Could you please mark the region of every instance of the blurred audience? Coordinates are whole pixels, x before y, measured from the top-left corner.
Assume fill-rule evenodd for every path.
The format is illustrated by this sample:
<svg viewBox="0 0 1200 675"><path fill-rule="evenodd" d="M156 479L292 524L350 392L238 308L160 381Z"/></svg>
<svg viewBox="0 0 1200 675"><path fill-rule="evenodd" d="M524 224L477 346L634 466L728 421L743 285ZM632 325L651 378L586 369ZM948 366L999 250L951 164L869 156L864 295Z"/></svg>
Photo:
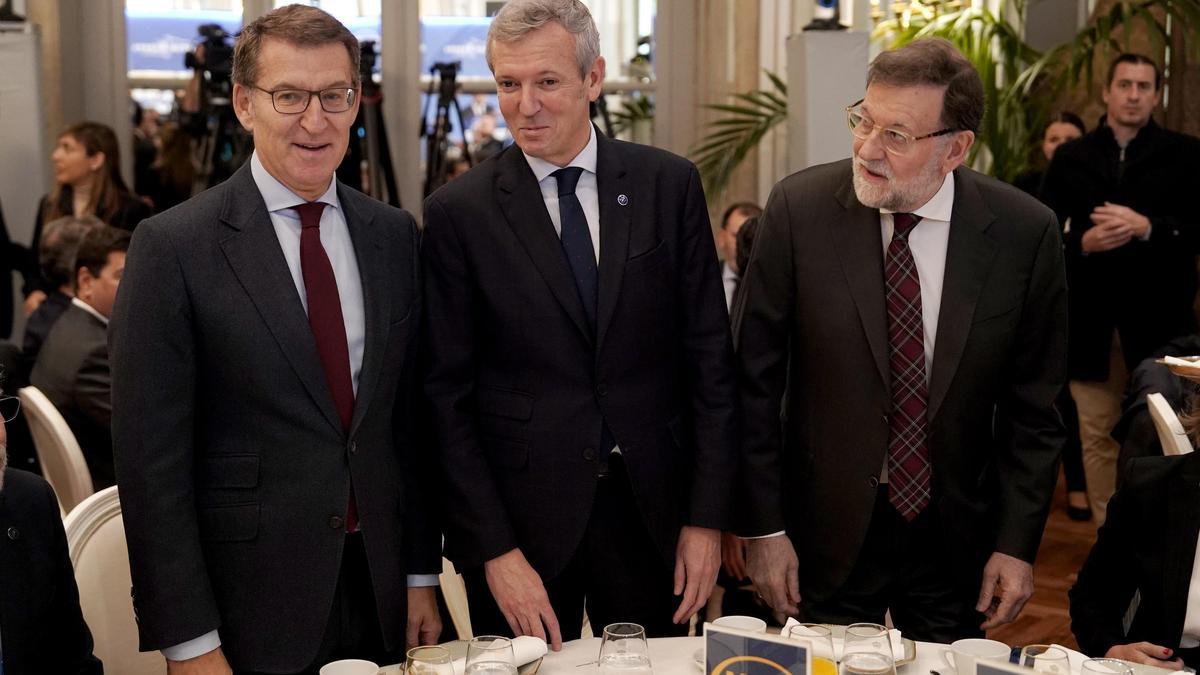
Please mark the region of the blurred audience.
<svg viewBox="0 0 1200 675"><path fill-rule="evenodd" d="M47 283L47 297L27 319L22 347L22 357L25 367L22 377L27 377L45 340L54 324L70 305L74 295L75 263L77 250L86 233L104 224L93 216L67 216L53 221L46 226L39 249L40 272Z"/></svg>
<svg viewBox="0 0 1200 675"><path fill-rule="evenodd" d="M110 426L111 414L111 381L107 341L107 326L125 264L125 256L131 237L127 231L100 225L88 232L79 246L75 263L75 295L68 308L54 325L41 349L31 375L31 384L39 388L61 413L80 444L96 490L115 484Z"/></svg>
<svg viewBox="0 0 1200 675"><path fill-rule="evenodd" d="M153 109L146 109L136 102L132 101L133 116L132 123L132 145L134 165L134 191L140 195L147 195L150 185L149 181L152 171L152 166L156 160L159 153L156 141L159 131L159 113Z"/></svg>
<svg viewBox="0 0 1200 675"><path fill-rule="evenodd" d="M503 142L495 137L497 123L494 113L486 113L477 117L471 125L472 141L469 147L472 161L476 164L481 163L503 149Z"/></svg>
<svg viewBox="0 0 1200 675"><path fill-rule="evenodd" d="M159 152L147 175L145 189L138 192L150 199L156 212L162 212L188 199L192 194L196 177L196 168L193 162L192 136L176 123L167 123L161 127L157 140Z"/></svg>
<svg viewBox="0 0 1200 675"><path fill-rule="evenodd" d="M1045 161L1040 168L1033 169L1017 176L1013 181L1013 185L1033 196L1039 197L1046 164L1051 160L1057 147L1068 141L1079 138L1086 133L1086 128L1082 120L1072 112L1064 111L1054 115L1044 128L1041 146L1041 151Z"/></svg>

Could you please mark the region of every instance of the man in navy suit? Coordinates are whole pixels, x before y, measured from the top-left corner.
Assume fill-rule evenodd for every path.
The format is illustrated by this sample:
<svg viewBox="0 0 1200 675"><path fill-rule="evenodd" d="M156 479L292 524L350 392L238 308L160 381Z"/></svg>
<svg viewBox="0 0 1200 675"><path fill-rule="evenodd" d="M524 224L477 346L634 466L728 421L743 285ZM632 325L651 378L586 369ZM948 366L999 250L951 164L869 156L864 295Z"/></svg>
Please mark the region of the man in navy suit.
<svg viewBox="0 0 1200 675"><path fill-rule="evenodd" d="M605 68L594 23L578 0L522 0L507 3L491 24L486 52L497 83L499 105L516 143L430 196L426 203L423 261L428 312L426 387L448 487L446 552L465 575L474 631L548 635L553 646L579 634L584 610L597 630L611 621L636 621L652 635L681 634L712 588L719 562L719 530L726 526L735 456L735 398L731 342L714 242L698 173L692 164L667 152L603 138L589 121L589 103L600 97Z"/></svg>

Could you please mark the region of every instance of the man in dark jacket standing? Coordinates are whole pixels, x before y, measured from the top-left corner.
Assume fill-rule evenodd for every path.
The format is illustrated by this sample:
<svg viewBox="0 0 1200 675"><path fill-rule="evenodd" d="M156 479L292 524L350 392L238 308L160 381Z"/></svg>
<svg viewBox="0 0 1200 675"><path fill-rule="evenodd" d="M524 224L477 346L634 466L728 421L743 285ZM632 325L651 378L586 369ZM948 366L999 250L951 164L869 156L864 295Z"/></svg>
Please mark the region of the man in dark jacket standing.
<svg viewBox="0 0 1200 675"><path fill-rule="evenodd" d="M1173 338L1193 332L1196 327L1192 306L1197 287L1195 261L1199 221L1190 203L1200 187L1200 178L1191 165L1200 150L1200 140L1159 127L1150 116L1162 97L1162 74L1156 63L1141 54L1121 54L1110 67L1103 96L1108 111L1096 130L1059 148L1046 174L1042 196L1064 225L1069 289L1069 385L1078 407L1089 499L1099 522L1103 522L1106 502L1113 491L1118 447L1110 434L1119 416L1128 370Z"/></svg>

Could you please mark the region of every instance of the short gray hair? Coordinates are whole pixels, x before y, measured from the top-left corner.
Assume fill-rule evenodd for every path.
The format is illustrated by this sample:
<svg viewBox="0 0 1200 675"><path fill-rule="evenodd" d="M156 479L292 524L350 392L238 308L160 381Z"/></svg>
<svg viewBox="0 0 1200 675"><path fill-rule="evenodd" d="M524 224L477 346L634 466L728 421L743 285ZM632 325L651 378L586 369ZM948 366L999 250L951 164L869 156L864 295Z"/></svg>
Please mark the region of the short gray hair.
<svg viewBox="0 0 1200 675"><path fill-rule="evenodd" d="M550 22L557 22L574 37L576 57L581 76L586 74L600 55L599 34L590 12L579 0L509 0L493 18L488 32L485 56L490 69L494 72L494 43L499 42L513 42Z"/></svg>

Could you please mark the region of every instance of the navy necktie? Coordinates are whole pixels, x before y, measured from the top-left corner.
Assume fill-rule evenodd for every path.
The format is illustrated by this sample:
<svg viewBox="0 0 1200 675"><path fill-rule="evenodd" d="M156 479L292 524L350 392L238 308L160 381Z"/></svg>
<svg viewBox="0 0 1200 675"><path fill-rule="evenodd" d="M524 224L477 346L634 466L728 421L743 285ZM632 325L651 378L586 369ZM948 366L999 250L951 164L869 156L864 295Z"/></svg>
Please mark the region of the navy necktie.
<svg viewBox="0 0 1200 675"><path fill-rule="evenodd" d="M596 330L598 295L598 273L594 248L585 214L576 194L576 186L583 171L582 167L566 167L552 173L557 181L561 234L561 244L576 282L576 286L594 336Z"/></svg>

